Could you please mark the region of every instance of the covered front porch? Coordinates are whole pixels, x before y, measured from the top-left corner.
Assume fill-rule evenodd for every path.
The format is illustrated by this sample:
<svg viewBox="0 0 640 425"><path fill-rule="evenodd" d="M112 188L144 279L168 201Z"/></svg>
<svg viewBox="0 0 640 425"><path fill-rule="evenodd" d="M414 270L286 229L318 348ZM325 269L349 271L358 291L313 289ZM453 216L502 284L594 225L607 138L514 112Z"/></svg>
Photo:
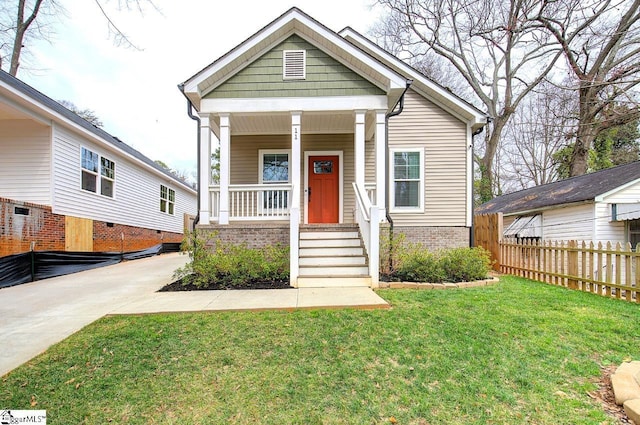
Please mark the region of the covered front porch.
<svg viewBox="0 0 640 425"><path fill-rule="evenodd" d="M378 269L379 223L385 219L386 108L347 110L278 112L270 113L200 113L200 186L209 189L200 191L199 227L260 228L270 222L270 229L279 227L288 230L290 251L291 284L297 287L300 274L301 246L300 227L329 230L351 225L357 230L364 249L366 276L374 287L378 281ZM212 178L210 155L219 147L219 179ZM326 273L326 277L346 277L328 266L318 273ZM317 261L306 257L303 272L308 261ZM355 243L338 241L331 237L334 243ZM323 258L318 267L327 262ZM303 240L302 245L311 243Z"/></svg>

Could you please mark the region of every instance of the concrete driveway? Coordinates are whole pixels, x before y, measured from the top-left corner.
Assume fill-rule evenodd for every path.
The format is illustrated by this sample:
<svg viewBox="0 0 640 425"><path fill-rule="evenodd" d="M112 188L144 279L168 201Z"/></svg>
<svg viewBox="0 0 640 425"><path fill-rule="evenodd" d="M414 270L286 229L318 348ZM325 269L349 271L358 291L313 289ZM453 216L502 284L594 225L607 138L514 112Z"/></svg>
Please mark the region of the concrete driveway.
<svg viewBox="0 0 640 425"><path fill-rule="evenodd" d="M189 261L187 254L165 254L160 256L151 257L7 288L0 289L0 351L0 377L101 317L111 314L136 314L170 312L238 310L247 310L354 307L359 308L389 308L389 304L368 288L324 288L182 292L156 293L158 289L171 282L174 271Z"/></svg>
<svg viewBox="0 0 640 425"><path fill-rule="evenodd" d="M0 339L3 343L0 349L0 376L1 376L94 321L131 302L148 296L166 284L171 282L173 272L188 261L188 256L180 254L167 254L153 257L132 261L2 289L0 289Z"/></svg>

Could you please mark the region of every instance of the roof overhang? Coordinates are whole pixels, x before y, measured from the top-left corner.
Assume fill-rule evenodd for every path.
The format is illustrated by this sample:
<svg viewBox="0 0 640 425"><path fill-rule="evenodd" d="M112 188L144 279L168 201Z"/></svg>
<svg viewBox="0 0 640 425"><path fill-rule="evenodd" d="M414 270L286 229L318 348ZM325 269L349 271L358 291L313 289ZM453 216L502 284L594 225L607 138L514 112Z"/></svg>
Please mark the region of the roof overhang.
<svg viewBox="0 0 640 425"><path fill-rule="evenodd" d="M384 91L388 98L385 107L389 110L395 106L407 86L407 80L403 75L380 61L295 7L289 10L233 49L193 76L179 86L197 110L202 112L201 99L225 81L249 65L255 60L294 34L299 36L314 45L339 62L346 66Z"/></svg>
<svg viewBox="0 0 640 425"><path fill-rule="evenodd" d="M433 101L445 110L455 116L459 119L470 124L472 129L475 130L482 128L487 124L487 114L452 93L451 91L429 79L421 73L404 62L383 49L356 31L349 27L340 31L339 35L343 37L380 61L386 64L401 74L413 79L412 89L427 98Z"/></svg>
<svg viewBox="0 0 640 425"><path fill-rule="evenodd" d="M565 203L552 205L524 210L512 211L503 213L504 218L505 217L531 215L541 213L545 211L564 208L574 207L588 204L592 204L595 202L592 200L585 200L583 201Z"/></svg>
<svg viewBox="0 0 640 425"><path fill-rule="evenodd" d="M121 148L117 145L125 143L116 139L105 131L95 127L61 105L9 74L0 71L5 74L0 75L0 102L6 118L10 119L9 114L13 114L14 118L31 120L43 125L53 127L57 125L62 126L102 146L107 150L115 152L154 174L163 178L167 181L179 185L185 190L193 194L197 193L191 186L153 165L151 160L127 145ZM28 87L29 91L25 91L23 87ZM36 94L30 95L29 90Z"/></svg>
<svg viewBox="0 0 640 425"><path fill-rule="evenodd" d="M605 202L606 199L611 196L615 195L617 193L627 189L628 188L639 183L640 183L640 179L636 179L621 185L617 187L616 188L595 197L595 201L598 202Z"/></svg>

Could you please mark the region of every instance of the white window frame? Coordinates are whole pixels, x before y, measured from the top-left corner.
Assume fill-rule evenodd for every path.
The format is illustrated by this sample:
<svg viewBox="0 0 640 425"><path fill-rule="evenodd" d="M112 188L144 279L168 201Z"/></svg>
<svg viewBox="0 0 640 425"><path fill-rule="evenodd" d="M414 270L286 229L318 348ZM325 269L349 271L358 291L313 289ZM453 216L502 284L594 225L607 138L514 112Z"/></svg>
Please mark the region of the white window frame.
<svg viewBox="0 0 640 425"><path fill-rule="evenodd" d="M297 49L299 50L283 50L283 54L282 58L283 64L283 69L282 73L283 77L283 80L302 80L306 79L306 50ZM287 72L288 68L287 66L288 60L288 54L298 54L300 53L302 54L302 75L298 75L294 74L289 75Z"/></svg>
<svg viewBox="0 0 640 425"><path fill-rule="evenodd" d="M395 213L424 213L424 194L425 190L424 167L424 148L406 147L396 147L390 148L389 163L389 180L390 212ZM395 206L395 182L394 153L415 152L419 153L419 170L420 174L419 179L419 205L415 207L407 207L403 206L399 207Z"/></svg>
<svg viewBox="0 0 640 425"><path fill-rule="evenodd" d="M80 146L80 187L82 191L98 195L108 199L116 199L116 174L117 164L114 160L104 156L92 149L84 146ZM97 164L98 172L83 167L83 149L97 156ZM96 180L96 192L82 188L82 179L85 172L94 176ZM107 176L102 173L102 162L103 158L113 164L113 178ZM112 182L112 196L102 194L102 180L104 179Z"/></svg>
<svg viewBox="0 0 640 425"><path fill-rule="evenodd" d="M176 191L169 186L164 184L160 184L160 212L170 215L175 215L175 207ZM163 198L162 194L162 190L163 186L167 192L167 197ZM166 201L165 205L166 211L162 210L162 201ZM173 193L173 201L171 201L169 196L172 191ZM169 208L170 204L173 208Z"/></svg>
<svg viewBox="0 0 640 425"><path fill-rule="evenodd" d="M258 180L260 185L291 185L291 173L292 169L291 158L291 154L292 154L290 149L259 149L259 159ZM263 176L264 156L270 154L286 154L288 158L288 179L285 183L285 181L264 182ZM259 204L259 210L261 213L264 209L264 193L261 193ZM287 198L287 207L282 209L275 209L281 212L289 209L289 204L291 200L290 195L288 200Z"/></svg>

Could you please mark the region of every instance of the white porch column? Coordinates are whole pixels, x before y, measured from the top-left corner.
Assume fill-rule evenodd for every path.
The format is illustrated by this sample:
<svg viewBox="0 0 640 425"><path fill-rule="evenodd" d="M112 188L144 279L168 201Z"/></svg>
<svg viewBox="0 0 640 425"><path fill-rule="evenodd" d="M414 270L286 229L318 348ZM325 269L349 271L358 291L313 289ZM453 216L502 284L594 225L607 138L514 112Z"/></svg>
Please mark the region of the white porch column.
<svg viewBox="0 0 640 425"><path fill-rule="evenodd" d="M376 113L375 147L376 161L376 205L380 211L380 219L384 220L386 216L386 183L387 179L386 172L387 167L386 160L386 110L377 110Z"/></svg>
<svg viewBox="0 0 640 425"><path fill-rule="evenodd" d="M210 208L211 204L209 187L211 183L211 146L212 134L210 126L210 120L209 115L202 115L200 118L200 145L198 149L200 162L199 179L198 185L199 189L199 202L200 206L199 215L199 224L207 225L210 224Z"/></svg>
<svg viewBox="0 0 640 425"><path fill-rule="evenodd" d="M362 110L356 110L355 113L354 150L355 154L355 181L358 186L364 188L365 180L365 115L366 111Z"/></svg>
<svg viewBox="0 0 640 425"><path fill-rule="evenodd" d="M229 114L220 114L220 197L220 206L218 223L224 225L229 223L229 207L230 157L230 119Z"/></svg>
<svg viewBox="0 0 640 425"><path fill-rule="evenodd" d="M291 195L290 218L290 284L297 288L297 279L299 271L299 232L300 210L301 170L300 164L301 162L301 112L297 111L291 113L291 155L290 162L292 191Z"/></svg>

